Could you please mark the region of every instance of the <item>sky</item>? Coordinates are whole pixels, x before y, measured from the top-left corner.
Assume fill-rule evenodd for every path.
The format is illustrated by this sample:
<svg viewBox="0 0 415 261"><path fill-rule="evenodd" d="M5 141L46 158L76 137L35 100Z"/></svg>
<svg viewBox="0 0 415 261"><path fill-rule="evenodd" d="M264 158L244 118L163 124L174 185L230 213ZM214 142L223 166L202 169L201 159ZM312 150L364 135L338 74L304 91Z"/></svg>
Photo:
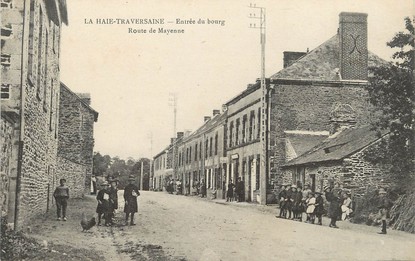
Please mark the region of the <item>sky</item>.
<svg viewBox="0 0 415 261"><path fill-rule="evenodd" d="M413 0L264 0L255 2L236 0L173 0L169 1L149 0L67 0L69 24L63 27L61 38L61 81L75 92L91 94L91 106L100 114L94 126L95 151L115 157L128 158L153 157L167 146L174 134L174 112L169 100L174 93L177 97L177 110L176 131L193 131L202 125L204 116L211 116L214 109L221 109L222 105L241 92L260 77L260 33L258 29L252 29L249 25L258 21L249 18L251 14L259 15L258 9L249 8L250 3L266 8L266 47L265 52L266 76L268 77L282 69L284 51L304 51L313 49L337 33L340 12L363 12L368 14L368 49L386 60L390 60L393 52L386 44L398 31L404 31L404 17L414 15ZM103 24L102 19L163 19L165 24ZM158 28L180 30L185 32L168 34L160 32ZM156 33L150 33L150 29L155 29Z"/></svg>

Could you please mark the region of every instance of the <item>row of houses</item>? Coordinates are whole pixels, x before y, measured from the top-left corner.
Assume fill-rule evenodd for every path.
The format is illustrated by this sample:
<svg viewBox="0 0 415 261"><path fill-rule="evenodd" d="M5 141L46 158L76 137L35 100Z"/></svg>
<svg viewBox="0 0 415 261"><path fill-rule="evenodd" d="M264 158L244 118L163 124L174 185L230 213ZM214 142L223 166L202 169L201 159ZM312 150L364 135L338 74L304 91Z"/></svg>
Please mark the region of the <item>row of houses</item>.
<svg viewBox="0 0 415 261"><path fill-rule="evenodd" d="M224 198L228 184L240 178L244 183L245 190L244 197L246 201L266 204L275 201L275 189L283 184L310 185L313 190L322 190L324 185L338 182L358 195L364 192L368 185L378 186L386 182L386 171L365 160L364 150L376 143L381 137L369 127L373 119L366 89L369 73L368 68L382 65L387 63L367 49L367 14L344 12L339 14L339 28L335 35L311 51L303 52L284 52L283 69L266 79L266 95L264 109L261 100L263 95L259 79L223 105L222 111L214 110L212 116L205 116L203 125L192 133L179 132L166 149L154 156L154 170L152 182L153 189L162 190L168 180L179 180L184 184L189 184L193 193L193 183L205 181L208 193L213 192L218 197ZM266 132L266 150L263 149L261 130ZM262 108L267 114L265 126L261 124Z"/></svg>
<svg viewBox="0 0 415 261"><path fill-rule="evenodd" d="M1 18L1 165L0 205L2 218L6 218L9 223L14 224L14 229L20 229L32 218L49 210L54 202L53 193L55 186L59 185L59 178L65 178L70 189L71 197L82 197L90 186L92 171L94 138L93 137L93 126L99 115L90 105L91 99L89 94L85 93L76 94L60 81L60 39L63 24L68 24L66 0L1 0L2 13Z"/></svg>

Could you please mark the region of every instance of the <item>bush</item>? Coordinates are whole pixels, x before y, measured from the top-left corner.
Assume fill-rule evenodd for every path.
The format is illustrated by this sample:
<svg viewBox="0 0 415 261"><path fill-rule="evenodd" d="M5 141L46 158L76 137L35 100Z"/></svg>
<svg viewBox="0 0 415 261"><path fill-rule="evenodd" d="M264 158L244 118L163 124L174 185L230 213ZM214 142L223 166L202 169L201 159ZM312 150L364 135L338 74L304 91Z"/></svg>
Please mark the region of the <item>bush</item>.
<svg viewBox="0 0 415 261"><path fill-rule="evenodd" d="M21 232L16 232L10 229L7 225L7 221L5 217L1 217L1 243L0 241L1 248L1 260L19 260L23 259L28 258L30 253L36 251L41 248L40 244L33 239L28 238Z"/></svg>
<svg viewBox="0 0 415 261"><path fill-rule="evenodd" d="M377 218L377 214L379 211L378 207L380 203L380 198L378 195L377 190L368 190L363 197L354 199L355 206L354 215L350 222L357 223L364 223L368 225L374 225L379 224Z"/></svg>

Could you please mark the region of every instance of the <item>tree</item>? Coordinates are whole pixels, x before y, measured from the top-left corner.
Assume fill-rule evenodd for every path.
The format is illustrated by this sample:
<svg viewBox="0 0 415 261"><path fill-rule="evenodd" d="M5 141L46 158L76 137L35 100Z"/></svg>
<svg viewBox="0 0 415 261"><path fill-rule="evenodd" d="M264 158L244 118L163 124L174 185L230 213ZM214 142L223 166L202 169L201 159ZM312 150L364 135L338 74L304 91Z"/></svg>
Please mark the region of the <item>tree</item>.
<svg viewBox="0 0 415 261"><path fill-rule="evenodd" d="M95 152L93 158L93 174L96 176L104 176L108 169L111 164L111 160L110 156L107 155L103 156L98 152Z"/></svg>
<svg viewBox="0 0 415 261"><path fill-rule="evenodd" d="M406 32L398 32L387 45L392 48L397 48L401 49L393 54L394 62L389 64L374 68L370 68L372 75L369 79L370 84L367 86L370 101L379 114L374 126L379 130L388 130L390 135L385 147L386 152L378 156L378 160L390 165L390 171L392 179L401 187L412 186L414 181L415 149L415 102L414 51L414 25L410 18L406 17L405 22Z"/></svg>

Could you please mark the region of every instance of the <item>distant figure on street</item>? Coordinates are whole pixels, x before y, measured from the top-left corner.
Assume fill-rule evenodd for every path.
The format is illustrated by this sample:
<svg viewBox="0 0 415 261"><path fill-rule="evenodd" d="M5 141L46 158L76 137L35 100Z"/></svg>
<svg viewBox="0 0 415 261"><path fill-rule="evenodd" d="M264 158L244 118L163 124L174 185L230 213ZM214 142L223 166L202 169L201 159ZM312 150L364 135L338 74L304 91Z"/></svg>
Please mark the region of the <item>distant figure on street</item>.
<svg viewBox="0 0 415 261"><path fill-rule="evenodd" d="M302 196L301 187L298 187L298 192L296 188L293 188L293 196L292 194L293 200L293 205L292 209L293 213L293 220L297 219L300 221L302 221L302 210L303 212L302 203Z"/></svg>
<svg viewBox="0 0 415 261"><path fill-rule="evenodd" d="M182 195L182 182L179 180L177 180L176 185L176 190L177 188L176 194L178 195Z"/></svg>
<svg viewBox="0 0 415 261"><path fill-rule="evenodd" d="M130 176L128 180L129 184L124 188L124 195L123 195L125 202L124 208L125 218L125 225L128 225L129 214L131 217L130 225L135 225L134 220L134 214L138 212L138 207L137 198L140 194L137 186L134 184L135 180L134 176Z"/></svg>
<svg viewBox="0 0 415 261"><path fill-rule="evenodd" d="M229 179L228 187L227 192L227 200L225 201L230 202L234 201L233 200L234 195L233 194L233 190L235 185L233 184L231 179Z"/></svg>
<svg viewBox="0 0 415 261"><path fill-rule="evenodd" d="M118 210L118 197L117 180L115 179L110 182L109 195L109 206L108 213L106 216L106 225L109 226L113 225L114 223L114 213L117 208Z"/></svg>
<svg viewBox="0 0 415 261"><path fill-rule="evenodd" d="M279 201L279 206L280 210L279 215L280 218L286 218L286 207L285 209L286 203L286 199L287 195L286 186L284 183L281 187L281 189L278 195Z"/></svg>
<svg viewBox="0 0 415 261"><path fill-rule="evenodd" d="M291 219L292 214L293 198L293 193L294 187L296 190L296 185L291 185L291 187L287 190L286 194L285 203L285 208L287 213L288 211L288 219Z"/></svg>
<svg viewBox="0 0 415 261"><path fill-rule="evenodd" d="M194 183L194 189L196 189L196 195L199 195L200 191L200 184L198 180L197 179Z"/></svg>
<svg viewBox="0 0 415 261"><path fill-rule="evenodd" d="M307 206L306 213L309 218L308 219L310 224L314 224L315 220L315 209L316 199L314 193L310 193L308 194L308 198L306 201Z"/></svg>
<svg viewBox="0 0 415 261"><path fill-rule="evenodd" d="M104 215L105 225L107 225L107 221L106 216L109 210L109 184L106 180L101 184L101 188L97 194L96 198L98 203L96 210L97 215L98 213L98 224L96 225L100 226L101 224L101 219Z"/></svg>
<svg viewBox="0 0 415 261"><path fill-rule="evenodd" d="M388 198L386 197L387 193L385 189L381 188L379 191L379 196L381 197L381 201L379 207L378 205L379 211L379 218L381 219L382 223L382 228L381 232L378 233L380 234L387 234L387 221L390 217L390 209L392 208L393 204L393 202Z"/></svg>
<svg viewBox="0 0 415 261"><path fill-rule="evenodd" d="M324 188L326 200L331 204L329 204L328 215L331 220L329 227L335 228L339 228L336 224L336 222L341 212L340 205L340 200L338 194L333 193L333 190L336 192L336 190L330 188L329 186L325 186Z"/></svg>
<svg viewBox="0 0 415 261"><path fill-rule="evenodd" d="M315 208L314 213L318 220L318 225L322 225L322 216L324 213L324 201L321 192L315 192L316 196L315 204Z"/></svg>
<svg viewBox="0 0 415 261"><path fill-rule="evenodd" d="M66 179L62 178L61 180L60 178L60 186L56 187L56 188L53 195L55 199L57 208L57 220L59 221L61 220L66 221L67 219L66 215L67 205L67 201L69 198L69 188L65 185L66 183Z"/></svg>
<svg viewBox="0 0 415 261"><path fill-rule="evenodd" d="M241 177L238 177L238 180L236 186L236 193L238 197L237 202L241 202L245 201L244 198L244 192L245 188L244 187L244 183L241 179Z"/></svg>
<svg viewBox="0 0 415 261"><path fill-rule="evenodd" d="M352 207L352 201L350 197L350 193L348 192L344 192L343 195L343 202L341 208L342 214L341 218L343 221L347 219L345 218L349 218L350 214L353 212Z"/></svg>
<svg viewBox="0 0 415 261"><path fill-rule="evenodd" d="M203 197L201 198L206 197L206 185L204 179L202 179L200 185L201 197Z"/></svg>
<svg viewBox="0 0 415 261"><path fill-rule="evenodd" d="M185 184L185 194L187 197L190 193L190 183L188 179Z"/></svg>

